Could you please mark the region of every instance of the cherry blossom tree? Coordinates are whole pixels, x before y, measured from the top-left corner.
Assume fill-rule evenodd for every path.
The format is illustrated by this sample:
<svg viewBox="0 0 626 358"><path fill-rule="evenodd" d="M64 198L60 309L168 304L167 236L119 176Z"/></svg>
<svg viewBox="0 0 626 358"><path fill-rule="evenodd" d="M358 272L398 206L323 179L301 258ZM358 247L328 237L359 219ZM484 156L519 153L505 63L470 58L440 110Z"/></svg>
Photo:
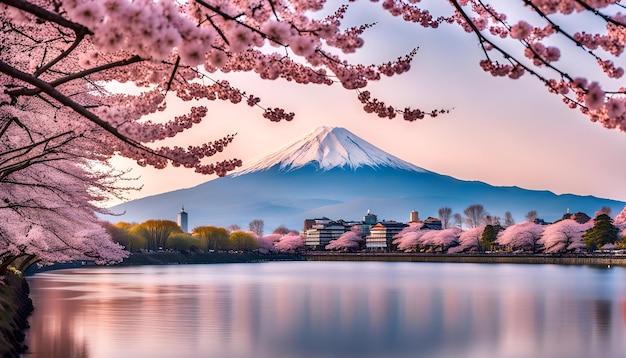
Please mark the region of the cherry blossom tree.
<svg viewBox="0 0 626 358"><path fill-rule="evenodd" d="M288 230L283 234L277 233L275 229L272 234L270 234L258 237L257 240L259 244L259 251L263 253L268 253L276 250L275 249L274 244L278 242L284 236L289 232Z"/></svg>
<svg viewBox="0 0 626 358"><path fill-rule="evenodd" d="M392 243L398 250L408 252L412 252L417 251L420 244L420 238L429 230L422 230L422 224L416 223L411 223L410 225L402 229L398 234L394 235Z"/></svg>
<svg viewBox="0 0 626 358"><path fill-rule="evenodd" d="M262 237L257 237L258 249L259 252L265 254L270 253L268 252L274 251L274 243L271 239L266 236L260 236Z"/></svg>
<svg viewBox="0 0 626 358"><path fill-rule="evenodd" d="M462 231L460 228L453 227L455 228L444 229L442 230L430 230L424 233L418 240L419 244L418 245L430 248L434 251L441 252L447 251L450 247L458 245L458 238Z"/></svg>
<svg viewBox="0 0 626 358"><path fill-rule="evenodd" d="M64 160L59 160L52 163L47 161L34 163L20 170L11 172L0 180L0 260L0 276L8 266L19 264L22 271L33 263L46 264L76 260L88 260L100 263L109 263L118 262L129 254L121 246L112 242L110 236L101 224L95 213L109 213L95 204L117 191L116 187L111 185L110 172L100 173L94 168L89 169L89 163L79 159L82 165Z"/></svg>
<svg viewBox="0 0 626 358"><path fill-rule="evenodd" d="M536 224L532 222L526 221L521 223L515 224L508 227L498 235L496 243L502 246L508 247L512 250L521 250L535 253L540 249L540 245L539 241L541 238L544 229L542 225Z"/></svg>
<svg viewBox="0 0 626 358"><path fill-rule="evenodd" d="M458 253L474 251L479 251L480 247L480 241L485 228L485 225L463 231L459 236L458 239L458 246L451 247L448 251L448 253Z"/></svg>
<svg viewBox="0 0 626 358"><path fill-rule="evenodd" d="M366 240L361 236L361 231L359 227L355 226L350 230L341 235L338 239L330 241L330 243L325 246L325 250L350 251L357 251Z"/></svg>
<svg viewBox="0 0 626 358"><path fill-rule="evenodd" d="M282 237L278 242L275 242L274 247L278 252L293 253L299 252L305 249L305 239L298 234L290 232Z"/></svg>
<svg viewBox="0 0 626 358"><path fill-rule="evenodd" d="M266 235L265 235L262 237L273 243L276 242L280 241L281 238L285 235L289 233L289 231L286 232L282 234L278 233L274 233Z"/></svg>
<svg viewBox="0 0 626 358"><path fill-rule="evenodd" d="M572 252L580 251L586 248L586 244L583 241L583 234L594 225L591 221L581 224L571 219L563 219L547 226L544 230L541 238L538 242L538 244L543 246L544 252L549 253Z"/></svg>

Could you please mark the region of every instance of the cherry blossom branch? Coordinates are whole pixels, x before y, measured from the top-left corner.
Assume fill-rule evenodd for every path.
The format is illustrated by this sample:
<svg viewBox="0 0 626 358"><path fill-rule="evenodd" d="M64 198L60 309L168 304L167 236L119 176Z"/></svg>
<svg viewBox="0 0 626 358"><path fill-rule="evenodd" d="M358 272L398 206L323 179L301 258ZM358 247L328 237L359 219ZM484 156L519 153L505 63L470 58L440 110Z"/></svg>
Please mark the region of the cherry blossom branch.
<svg viewBox="0 0 626 358"><path fill-rule="evenodd" d="M515 56L510 55L509 53L483 35L459 4L457 0L450 0L459 14L461 15L466 23L478 38L482 48L486 55L489 62L492 62L487 54L487 51L484 44L487 43L492 48L502 54L505 59L512 61L518 66L522 68L527 72L536 77L548 87L556 93L559 91L550 81L528 66L515 59ZM546 61L531 48L537 59L545 65L570 81L574 81L568 74L556 68ZM491 70L498 70L496 68Z"/></svg>
<svg viewBox="0 0 626 358"><path fill-rule="evenodd" d="M180 64L180 56L177 56L176 59L175 63L168 81L166 88L166 93L169 92L170 89L176 73L178 68Z"/></svg>
<svg viewBox="0 0 626 358"><path fill-rule="evenodd" d="M56 100L60 103L70 108L80 115L94 123L123 142L139 150L164 159L171 160L171 158L163 155L122 134L115 128L93 113L84 108L83 106L64 95L53 87L48 83L12 67L0 59L0 72L4 73L8 75L26 82L41 89L45 93Z"/></svg>
<svg viewBox="0 0 626 358"><path fill-rule="evenodd" d="M0 181L5 181L5 178L14 173L36 164L55 161L71 159L76 159L75 156L59 157L50 157L50 154L55 154L55 151L46 151L35 156L29 157L0 169Z"/></svg>
<svg viewBox="0 0 626 358"><path fill-rule="evenodd" d="M601 57L595 54L592 50L587 48L581 41L577 40L574 36L569 33L565 31L558 25L544 12L531 1L529 0L524 0L524 3L529 6L539 15L558 33L564 36L569 40L573 42L576 46L580 48L595 59L598 63L602 61ZM527 49L529 49L534 52L534 51L526 41L522 41ZM540 57L536 53L535 54L539 59ZM571 81L571 77L567 79Z"/></svg>
<svg viewBox="0 0 626 358"><path fill-rule="evenodd" d="M229 20L234 21L243 26L249 30L254 32L260 35L264 38L267 38L267 35L258 29L249 25L230 15L222 11L218 8L214 6L210 5L210 4L203 0L193 0L197 3L217 14L223 18Z"/></svg>
<svg viewBox="0 0 626 358"><path fill-rule="evenodd" d="M94 74L119 67L124 67L132 64L141 62L146 60L136 55L129 58L116 61L80 71L52 81L48 82L51 87L57 87L61 85L77 79L83 79L88 76ZM42 88L36 87L37 88L30 89L24 88L7 91L8 95L13 97L24 96L31 96L43 92Z"/></svg>
<svg viewBox="0 0 626 358"><path fill-rule="evenodd" d="M24 11L33 15L40 19L58 24L63 27L71 29L78 35L83 35L93 34L87 27L68 20L58 14L51 12L40 6L23 0L0 0L0 2Z"/></svg>
<svg viewBox="0 0 626 358"><path fill-rule="evenodd" d="M72 45L53 59L43 66L42 66L34 72L34 77L38 77L66 57L71 53L77 48L84 38L84 34L78 33Z"/></svg>
<svg viewBox="0 0 626 358"><path fill-rule="evenodd" d="M606 21L607 22L617 26L624 27L625 27L625 24L615 21L614 19L598 10L592 7L584 1L580 0L576 0L577 3L581 6L595 15L600 17Z"/></svg>
<svg viewBox="0 0 626 358"><path fill-rule="evenodd" d="M74 132L67 131L42 140L38 142L33 142L32 144L9 150L5 150L4 152L0 153L0 158L5 157L14 153L21 153L17 157L27 154L33 150L38 147L45 147L49 144L57 139L71 135ZM53 147L59 147L70 142L71 136L70 139L66 139L61 142L61 144L58 144ZM0 165L9 162L16 157L0 160ZM50 150L50 147L45 149Z"/></svg>

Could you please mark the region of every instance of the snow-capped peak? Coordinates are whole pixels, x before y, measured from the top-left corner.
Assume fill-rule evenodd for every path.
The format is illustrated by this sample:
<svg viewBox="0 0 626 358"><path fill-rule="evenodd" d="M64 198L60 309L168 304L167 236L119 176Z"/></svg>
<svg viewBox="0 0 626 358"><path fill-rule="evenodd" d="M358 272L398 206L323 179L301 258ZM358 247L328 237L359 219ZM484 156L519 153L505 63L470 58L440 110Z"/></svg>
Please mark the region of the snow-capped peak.
<svg viewBox="0 0 626 358"><path fill-rule="evenodd" d="M310 133L276 151L233 172L234 176L260 171L264 171L276 166L283 171L290 171L312 163L322 170L329 170L336 167L355 169L361 167L385 167L420 172L426 172L426 170L391 155L376 147L343 128L335 127L319 127Z"/></svg>

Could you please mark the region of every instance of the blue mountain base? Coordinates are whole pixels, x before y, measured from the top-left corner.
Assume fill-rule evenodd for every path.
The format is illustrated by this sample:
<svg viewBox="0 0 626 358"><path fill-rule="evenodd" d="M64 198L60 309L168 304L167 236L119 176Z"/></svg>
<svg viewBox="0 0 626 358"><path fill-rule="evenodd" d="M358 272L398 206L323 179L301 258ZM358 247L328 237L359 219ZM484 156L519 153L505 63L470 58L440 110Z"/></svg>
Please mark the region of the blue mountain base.
<svg viewBox="0 0 626 358"><path fill-rule="evenodd" d="M529 190L516 187L499 187L476 181L464 181L448 176L426 171L420 172L382 167L361 167L354 170L338 167L328 170L320 170L314 163L290 170L281 169L277 165L266 170L214 179L192 188L179 190L131 201L111 208L117 212L126 212L123 216L103 218L110 221L141 222L151 219L166 219L175 221L177 214L183 204L189 215L189 228L208 225L224 227L236 224L247 230L249 221L261 218L265 224L265 231L270 232L280 225L296 230L302 230L304 220L308 218L319 218L325 216L332 219L360 220L369 208L380 219L408 222L411 210L417 210L423 220L429 216L436 217L439 207L451 207L454 213L462 213L465 208L473 204L481 204L493 216L503 217L506 211L510 211L518 222L524 220L525 213L535 209L541 218L547 221L560 219L568 209L572 212L584 212L591 216L603 206L611 208L614 213L621 211L626 203L614 200L568 194L558 195L548 191Z"/></svg>

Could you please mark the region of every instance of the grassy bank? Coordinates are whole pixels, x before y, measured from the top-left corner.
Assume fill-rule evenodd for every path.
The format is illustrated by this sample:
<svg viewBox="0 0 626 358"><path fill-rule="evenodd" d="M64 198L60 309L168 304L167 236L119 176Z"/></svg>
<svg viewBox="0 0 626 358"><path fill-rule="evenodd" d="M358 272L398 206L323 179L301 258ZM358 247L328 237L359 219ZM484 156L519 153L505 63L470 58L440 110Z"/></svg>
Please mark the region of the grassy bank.
<svg viewBox="0 0 626 358"><path fill-rule="evenodd" d="M538 255L496 255L490 254L478 255L457 255L435 254L395 253L347 253L314 252L305 254L304 258L307 261L379 261L402 262L446 262L469 263L487 263L491 264L498 263L529 264L550 264L573 265L601 265L606 266L610 265L621 266L626 266L626 257L622 256L560 256Z"/></svg>
<svg viewBox="0 0 626 358"><path fill-rule="evenodd" d="M24 278L8 273L4 280L4 284L0 284L0 357L7 358L19 357L21 353L25 352L27 348L24 344L25 333L24 332L28 327L27 317L31 314L33 309L32 302L29 296L28 284Z"/></svg>

